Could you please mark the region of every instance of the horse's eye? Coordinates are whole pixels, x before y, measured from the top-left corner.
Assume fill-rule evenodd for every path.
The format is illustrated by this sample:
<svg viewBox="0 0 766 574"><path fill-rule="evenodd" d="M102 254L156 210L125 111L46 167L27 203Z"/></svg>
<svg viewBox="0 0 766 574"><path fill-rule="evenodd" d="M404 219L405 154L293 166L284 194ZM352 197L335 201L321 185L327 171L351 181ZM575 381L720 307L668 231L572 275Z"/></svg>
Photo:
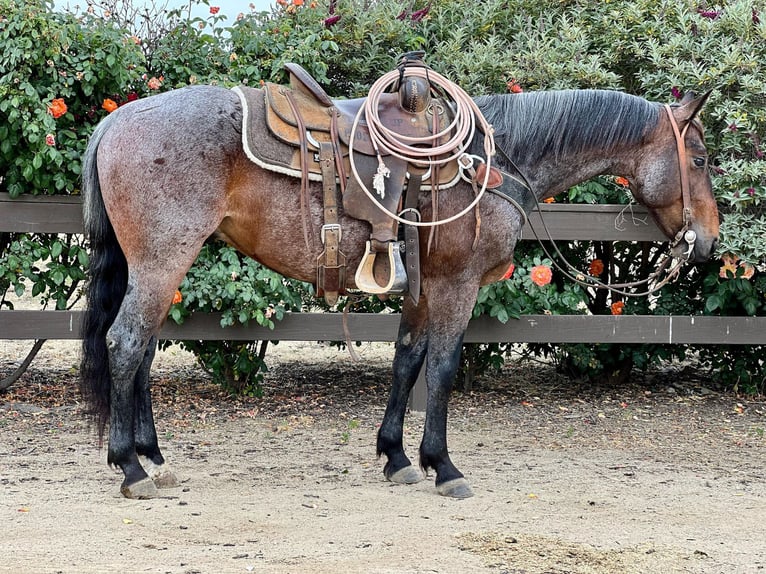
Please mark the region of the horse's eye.
<svg viewBox="0 0 766 574"><path fill-rule="evenodd" d="M706 159L703 157L695 157L693 161L695 166L700 168L705 166L706 164Z"/></svg>

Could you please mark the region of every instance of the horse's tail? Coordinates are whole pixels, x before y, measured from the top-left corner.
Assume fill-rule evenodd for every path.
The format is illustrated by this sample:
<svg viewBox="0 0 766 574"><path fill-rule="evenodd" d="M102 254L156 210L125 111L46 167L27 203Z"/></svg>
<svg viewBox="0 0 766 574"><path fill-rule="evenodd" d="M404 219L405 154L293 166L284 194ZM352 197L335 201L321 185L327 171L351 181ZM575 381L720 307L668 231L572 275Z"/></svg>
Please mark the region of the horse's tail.
<svg viewBox="0 0 766 574"><path fill-rule="evenodd" d="M89 406L88 413L93 416L98 426L99 436L102 437L110 414L110 397L112 384L106 336L116 317L126 292L127 284L127 262L106 212L98 175L97 152L102 137L114 120L115 115L110 115L99 124L90 139L83 159L82 178L83 211L85 231L90 243L89 281L86 293L86 309L81 329L82 341L82 354L80 372L80 390Z"/></svg>

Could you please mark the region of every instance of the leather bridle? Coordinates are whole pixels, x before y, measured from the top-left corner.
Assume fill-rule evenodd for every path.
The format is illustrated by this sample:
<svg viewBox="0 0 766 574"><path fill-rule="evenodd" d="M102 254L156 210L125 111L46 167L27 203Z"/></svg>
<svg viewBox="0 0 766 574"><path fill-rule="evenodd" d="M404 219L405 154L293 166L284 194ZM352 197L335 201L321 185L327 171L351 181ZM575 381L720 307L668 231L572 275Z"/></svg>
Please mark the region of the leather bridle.
<svg viewBox="0 0 766 574"><path fill-rule="evenodd" d="M677 246L682 240L686 241L688 245L688 249L684 254L684 259L688 259L692 254L697 237L696 232L690 229L692 222L691 195L689 180L689 169L688 160L685 142L685 137L689 127L695 122L689 121L681 131L673 115L671 106L665 103L664 108L667 114L675 136L682 194L683 216L683 225L674 238L670 245L671 249Z"/></svg>

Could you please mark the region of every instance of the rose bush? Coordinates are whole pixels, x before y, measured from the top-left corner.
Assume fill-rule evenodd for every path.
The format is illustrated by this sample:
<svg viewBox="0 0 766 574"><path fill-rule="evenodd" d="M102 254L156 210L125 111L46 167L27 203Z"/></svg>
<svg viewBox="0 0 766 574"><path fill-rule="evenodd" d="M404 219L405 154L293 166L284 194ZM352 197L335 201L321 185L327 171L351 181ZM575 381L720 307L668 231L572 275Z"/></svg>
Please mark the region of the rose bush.
<svg viewBox="0 0 766 574"><path fill-rule="evenodd" d="M522 243L516 255L516 271L509 279L483 289L475 311L507 320L522 313L601 313L765 315L766 303L763 274L766 257L766 145L763 140L766 129L766 10L749 0L733 0L720 6L695 1L621 0L599 3L563 3L552 0L488 0L480 3L463 0L371 2L360 0L278 1L270 11L226 14L209 6L204 18L191 17L191 5L177 10L153 11L116 0L99 3L107 12L72 14L54 12L45 0L0 1L0 162L1 190L11 193L77 193L80 156L93 125L114 107L141 96L193 83L246 84L285 80L284 61L300 62L333 96L359 96L407 50L425 49L429 65L473 94L565 88L602 88L623 90L662 102L674 102L687 90L713 90L703 116L716 193L723 216L720 256L738 259L733 272L721 274L722 260L695 267L652 299L627 299L573 285L553 270L548 284L534 284L530 272L535 265L553 266L537 246ZM763 389L763 348L699 348L623 345L531 345L532 352L550 355L579 374L594 376L619 368L641 367L670 356L692 351L730 383L750 390ZM602 280L633 280L646 274L659 253L656 245L573 242L561 249L569 259ZM557 201L590 202L626 202L620 179L601 177L571 190ZM20 289L42 275L11 268L7 255L0 263L0 290ZM498 365L504 358L504 349L495 348L475 364ZM14 242L49 240L5 235L0 244L6 254ZM187 312L203 308L195 298L185 298L180 305ZM355 310L379 310L381 303L354 302ZM234 315L244 302L236 297L227 301ZM291 300L282 292L274 303ZM293 287L305 296L306 286Z"/></svg>

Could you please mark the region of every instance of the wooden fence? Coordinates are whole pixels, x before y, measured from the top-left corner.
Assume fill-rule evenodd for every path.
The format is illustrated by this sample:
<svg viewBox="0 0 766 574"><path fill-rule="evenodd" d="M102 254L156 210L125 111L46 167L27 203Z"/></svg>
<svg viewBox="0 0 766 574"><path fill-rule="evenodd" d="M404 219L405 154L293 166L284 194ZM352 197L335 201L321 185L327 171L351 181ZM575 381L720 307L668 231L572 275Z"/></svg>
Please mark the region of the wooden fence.
<svg viewBox="0 0 766 574"><path fill-rule="evenodd" d="M639 343L702 344L766 344L766 317L636 316L567 316L529 315L503 324L486 316L471 321L464 342ZM218 314L200 314L192 316L181 326L169 321L160 335L167 339L226 340L341 341L349 336L352 341L395 341L400 316L393 314L349 314L345 331L341 315L336 313L291 313L272 330L254 324L221 328ZM623 205L569 205L545 204L529 218L536 231L541 232L541 213L555 240L640 241L661 241L665 240L644 209L634 206L627 211ZM0 232L82 233L81 201L76 197L25 197L11 200L7 194L0 194ZM0 339L79 339L80 311L0 310ZM528 224L523 230L522 239L527 240L535 238ZM423 398L415 396L416 405Z"/></svg>
<svg viewBox="0 0 766 574"><path fill-rule="evenodd" d="M472 320L466 335L466 342L549 342L556 343L579 342L722 344L766 344L766 317L637 316L567 316L529 315L504 324L487 317ZM628 210L622 205L588 205L544 204L530 218L535 230L541 231L541 212L555 240L637 241L665 241L643 207L634 206ZM255 325L220 328L217 314L202 314L191 317L181 327L169 321L161 334L168 339L250 340L342 340L346 338L340 314L330 313L292 313L271 330ZM83 231L80 198L63 196L10 198L7 194L0 194L0 232L79 233ZM79 339L80 311L0 311L0 339ZM394 341L399 319L395 314L351 314L347 322L351 339L357 341ZM522 240L534 239L529 223L523 230Z"/></svg>

